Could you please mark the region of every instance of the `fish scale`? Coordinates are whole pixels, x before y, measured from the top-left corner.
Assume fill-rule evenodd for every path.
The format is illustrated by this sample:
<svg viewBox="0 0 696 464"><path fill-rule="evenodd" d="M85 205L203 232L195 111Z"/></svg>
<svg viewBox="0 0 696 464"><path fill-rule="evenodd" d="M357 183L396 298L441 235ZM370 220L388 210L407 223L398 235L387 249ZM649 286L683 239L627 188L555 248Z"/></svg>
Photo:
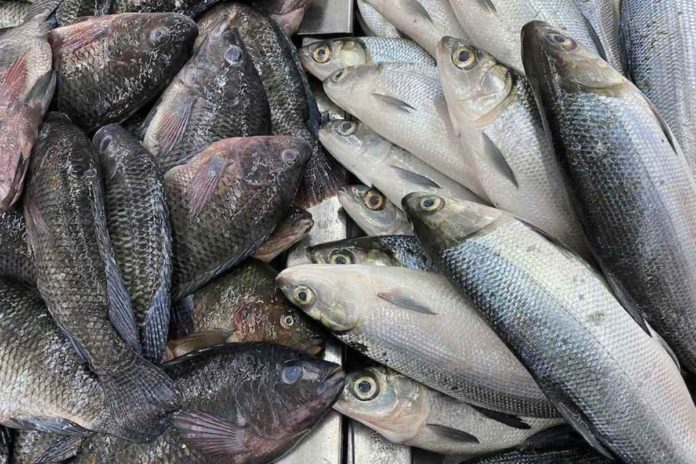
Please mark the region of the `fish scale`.
<svg viewBox="0 0 696 464"><path fill-rule="evenodd" d="M511 451L499 455L467 461L468 464L608 464L612 461L594 452L588 447L578 447L578 448L543 450Z"/></svg>
<svg viewBox="0 0 696 464"><path fill-rule="evenodd" d="M2 249L2 253L0 253L0 275L6 278L17 279L29 283L35 283L35 274L36 270L27 241L27 233L26 224L22 212L16 209L13 209L5 213L0 213L0 249Z"/></svg>
<svg viewBox="0 0 696 464"><path fill-rule="evenodd" d="M613 0L574 0L577 6L594 28L600 39L607 57L607 61L623 74L624 70L620 48L619 31L620 21L619 14Z"/></svg>
<svg viewBox="0 0 696 464"><path fill-rule="evenodd" d="M0 3L0 28L14 27L22 23L30 9L32 4L19 1L4 1Z"/></svg>

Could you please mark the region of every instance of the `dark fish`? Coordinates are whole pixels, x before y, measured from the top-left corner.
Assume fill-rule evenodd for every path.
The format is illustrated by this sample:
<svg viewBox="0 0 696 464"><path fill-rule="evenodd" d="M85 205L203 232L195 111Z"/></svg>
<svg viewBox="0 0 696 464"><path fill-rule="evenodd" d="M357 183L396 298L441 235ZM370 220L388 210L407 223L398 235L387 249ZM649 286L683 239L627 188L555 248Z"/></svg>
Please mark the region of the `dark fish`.
<svg viewBox="0 0 696 464"><path fill-rule="evenodd" d="M19 1L13 1L8 1L0 2L0 28L16 27L23 22L31 7L30 3Z"/></svg>
<svg viewBox="0 0 696 464"><path fill-rule="evenodd" d="M323 349L324 337L321 331L303 313L292 306L275 284L276 271L266 264L253 260L249 260L243 264L234 268L227 274L214 280L179 302L174 309L178 335L189 335L190 337L169 341L168 352L170 358L177 357L208 345L223 342L248 342L263 341L282 345L301 351L316 355Z"/></svg>
<svg viewBox="0 0 696 464"><path fill-rule="evenodd" d="M12 438L10 434L9 430L4 427L0 427L0 464L9 464L11 456L12 446Z"/></svg>
<svg viewBox="0 0 696 464"><path fill-rule="evenodd" d="M13 430L12 458L11 461L14 464L35 464L42 458L48 455L58 458L52 462L57 462L69 459L75 456L79 450L82 440L71 440L68 447L64 444L66 437L58 434L42 432L34 430ZM57 445L61 448L56 449Z"/></svg>
<svg viewBox="0 0 696 464"><path fill-rule="evenodd" d="M235 32L229 25L222 23L207 34L194 55L175 77L149 115L149 122L143 142L154 154L161 169L165 172L175 166L186 162L213 142L227 138L269 134L271 130L270 114L265 91L251 58Z"/></svg>
<svg viewBox="0 0 696 464"><path fill-rule="evenodd" d="M301 208L293 207L288 215L277 225L272 234L258 249L253 256L258 259L264 262L270 262L278 256L289 249L294 245L300 242L308 235L314 224L311 213Z"/></svg>
<svg viewBox="0 0 696 464"><path fill-rule="evenodd" d="M562 33L543 23L534 22L524 28L524 63L558 159L571 188L571 198L591 249L619 298L643 327L643 315L676 353L686 368L696 373L696 182L672 133L646 97L616 70Z"/></svg>
<svg viewBox="0 0 696 464"><path fill-rule="evenodd" d="M93 142L103 174L105 193L104 200L108 231L118 267L131 300L144 357L152 362L160 362L165 345L169 326L172 266L172 249L170 224L163 177L152 155L129 133L118 124L103 127L96 133Z"/></svg>
<svg viewBox="0 0 696 464"><path fill-rule="evenodd" d="M337 365L274 345L252 343L248 344L234 344L185 356L169 364L166 369L176 381L183 409L172 416L172 426L152 444L137 445L103 435L97 436L87 442L75 462L84 464L115 462L132 463L205 464L214 463L237 464L259 464L273 462L294 446L326 412L336 399L344 384L344 374Z"/></svg>
<svg viewBox="0 0 696 464"><path fill-rule="evenodd" d="M29 248L27 241L27 234L26 223L21 210L12 209L5 213L0 213L0 251L0 276L35 284L35 266Z"/></svg>
<svg viewBox="0 0 696 464"><path fill-rule="evenodd" d="M31 16L39 12L46 12L48 20L55 26L64 26L77 21L79 19L90 16L99 16L108 14L113 0L33 0L33 5L27 16Z"/></svg>
<svg viewBox="0 0 696 464"><path fill-rule="evenodd" d="M138 14L134 13L90 18L52 31L48 37L53 49L54 68L58 75L55 103L58 109L67 113L75 122L86 130L91 131L107 123L123 121L159 94L188 58L190 49L197 32L196 24L190 19L181 15L169 13Z"/></svg>
<svg viewBox="0 0 696 464"><path fill-rule="evenodd" d="M312 0L255 0L251 3L257 8L268 13L269 15L288 36L294 35L299 29L306 11Z"/></svg>
<svg viewBox="0 0 696 464"><path fill-rule="evenodd" d="M509 451L504 453L483 458L466 461L460 464L608 464L614 461L601 456L588 447L586 448L552 449L546 450Z"/></svg>
<svg viewBox="0 0 696 464"><path fill-rule="evenodd" d="M55 87L55 76L51 68L52 63L51 48L46 38L49 28L42 16L37 16L21 25L4 31L0 35L0 212L7 211L21 196L26 173L29 166L32 147L38 135L38 129L51 101Z"/></svg>
<svg viewBox="0 0 696 464"><path fill-rule="evenodd" d="M329 242L310 247L306 250L312 263L325 264L362 264L403 267L437 273L437 269L416 237L407 235L387 235L385 236L372 236Z"/></svg>
<svg viewBox="0 0 696 464"><path fill-rule="evenodd" d="M137 328L128 296L116 264L108 235L104 211L103 192L97 160L89 140L64 114L52 113L47 117L35 146L30 170L31 174L24 200L24 208L30 246L37 266L37 284L52 316L71 341L78 353L97 375L114 418L119 421L126 432L140 438L156 435L158 431L157 418L174 408L174 393L170 379L141 357Z"/></svg>
<svg viewBox="0 0 696 464"><path fill-rule="evenodd" d="M309 147L299 139L283 136L226 139L213 144L184 165L175 167L164 176L171 217L174 245L174 300L178 299L192 292L255 252L271 233L278 222L287 214L301 177L303 168L310 155Z"/></svg>

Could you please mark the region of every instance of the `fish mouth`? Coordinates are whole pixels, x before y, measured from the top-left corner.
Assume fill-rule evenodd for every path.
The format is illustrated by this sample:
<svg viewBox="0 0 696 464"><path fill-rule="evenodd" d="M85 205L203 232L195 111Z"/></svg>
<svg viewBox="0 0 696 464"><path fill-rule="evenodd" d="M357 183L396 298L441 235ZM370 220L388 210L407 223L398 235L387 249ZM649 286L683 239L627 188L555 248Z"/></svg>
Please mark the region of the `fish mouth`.
<svg viewBox="0 0 696 464"><path fill-rule="evenodd" d="M345 384L346 374L340 366L336 366L328 375L319 389L317 393L322 399L335 401L338 397L339 392L341 392Z"/></svg>
<svg viewBox="0 0 696 464"><path fill-rule="evenodd" d="M308 354L312 356L318 356L323 350L325 346L325 338L321 335L317 334L312 336L308 341L305 347L304 351Z"/></svg>

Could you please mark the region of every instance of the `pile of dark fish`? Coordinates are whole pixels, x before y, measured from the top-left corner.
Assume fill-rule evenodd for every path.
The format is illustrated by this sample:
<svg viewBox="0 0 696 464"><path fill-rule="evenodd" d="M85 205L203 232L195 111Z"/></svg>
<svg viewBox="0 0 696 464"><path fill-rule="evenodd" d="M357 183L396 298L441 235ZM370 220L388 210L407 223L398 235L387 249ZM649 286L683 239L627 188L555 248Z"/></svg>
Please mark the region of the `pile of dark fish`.
<svg viewBox="0 0 696 464"><path fill-rule="evenodd" d="M696 2L687 0L507 0L356 0L360 36L292 42L310 0L13 0L0 5L0 131L0 463L271 463L288 454L332 408L389 440L469 463L589 463L696 464L696 409L689 390L696 368ZM329 334L348 348L348 369L320 358ZM362 232L331 234L340 207Z"/></svg>

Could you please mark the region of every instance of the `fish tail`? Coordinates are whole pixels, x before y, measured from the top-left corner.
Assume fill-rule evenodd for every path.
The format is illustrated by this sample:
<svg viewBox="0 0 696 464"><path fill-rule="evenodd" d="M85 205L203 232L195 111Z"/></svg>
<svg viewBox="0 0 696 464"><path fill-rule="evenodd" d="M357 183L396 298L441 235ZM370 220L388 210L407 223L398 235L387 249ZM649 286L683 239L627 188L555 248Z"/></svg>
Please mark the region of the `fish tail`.
<svg viewBox="0 0 696 464"><path fill-rule="evenodd" d="M106 401L111 411L112 420L120 431L118 435L136 441L144 442L151 441L163 432L167 425L167 415L178 408L174 383L164 372L138 355L134 353L130 360L119 365L97 370L97 374L103 389Z"/></svg>
<svg viewBox="0 0 696 464"><path fill-rule="evenodd" d="M170 289L168 285L162 288L155 297L147 314L147 317L140 329L140 335L143 353L143 356L148 360L156 363L161 361L167 340L170 322Z"/></svg>

